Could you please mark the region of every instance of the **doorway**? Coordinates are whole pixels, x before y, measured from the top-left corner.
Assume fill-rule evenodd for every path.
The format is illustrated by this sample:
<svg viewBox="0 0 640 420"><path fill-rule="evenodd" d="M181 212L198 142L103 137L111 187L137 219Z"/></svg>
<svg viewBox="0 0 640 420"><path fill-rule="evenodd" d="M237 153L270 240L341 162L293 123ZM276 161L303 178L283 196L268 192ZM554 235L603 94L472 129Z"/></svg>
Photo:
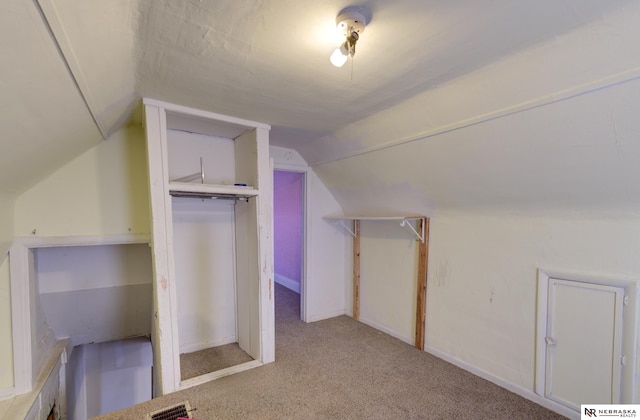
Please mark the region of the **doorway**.
<svg viewBox="0 0 640 420"><path fill-rule="evenodd" d="M293 307L298 313L297 318L304 320L305 266L305 214L306 176L305 172L286 170L274 170L274 275L275 281L280 287L276 286L276 305L281 304L287 306L275 309L289 312ZM278 290L287 295L285 299L278 299Z"/></svg>

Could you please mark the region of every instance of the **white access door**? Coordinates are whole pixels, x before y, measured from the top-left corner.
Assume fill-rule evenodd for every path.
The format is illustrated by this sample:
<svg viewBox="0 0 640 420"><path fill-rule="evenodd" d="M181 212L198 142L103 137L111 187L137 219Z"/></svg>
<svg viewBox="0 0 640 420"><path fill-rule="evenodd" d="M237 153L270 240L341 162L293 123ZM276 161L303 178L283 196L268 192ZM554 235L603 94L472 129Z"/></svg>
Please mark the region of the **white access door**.
<svg viewBox="0 0 640 420"><path fill-rule="evenodd" d="M576 410L580 410L580 404L611 404L620 402L622 334L622 322L624 295L624 289L619 287L549 278L546 347L545 397Z"/></svg>

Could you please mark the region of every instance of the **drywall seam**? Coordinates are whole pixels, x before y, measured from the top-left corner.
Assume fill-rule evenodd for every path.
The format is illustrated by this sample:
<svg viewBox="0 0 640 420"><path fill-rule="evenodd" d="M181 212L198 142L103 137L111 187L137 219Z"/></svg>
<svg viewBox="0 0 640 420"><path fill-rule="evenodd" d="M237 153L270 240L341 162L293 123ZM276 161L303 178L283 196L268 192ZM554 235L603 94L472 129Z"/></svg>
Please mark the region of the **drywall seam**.
<svg viewBox="0 0 640 420"><path fill-rule="evenodd" d="M108 136L108 130L101 126L94 111L96 108L92 93L88 83L76 58L61 21L51 0L37 0L36 3L39 10L56 46L74 84L77 88L80 95L91 117L104 141Z"/></svg>
<svg viewBox="0 0 640 420"><path fill-rule="evenodd" d="M429 138L510 116L516 114L586 95L611 87L627 83L640 79L640 66L623 72L569 88L537 98L490 112L425 131L354 151L341 154L338 157L311 163L312 167L320 166L328 163L350 158Z"/></svg>

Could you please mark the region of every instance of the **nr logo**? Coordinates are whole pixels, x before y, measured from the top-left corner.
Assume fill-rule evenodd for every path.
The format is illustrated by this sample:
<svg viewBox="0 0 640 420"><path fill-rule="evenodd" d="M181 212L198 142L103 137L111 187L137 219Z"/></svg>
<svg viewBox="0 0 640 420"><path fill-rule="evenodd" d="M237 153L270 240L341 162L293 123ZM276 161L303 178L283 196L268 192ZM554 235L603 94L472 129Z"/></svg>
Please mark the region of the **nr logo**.
<svg viewBox="0 0 640 420"><path fill-rule="evenodd" d="M597 417L596 413L596 409L592 409L584 407L584 414L589 417Z"/></svg>

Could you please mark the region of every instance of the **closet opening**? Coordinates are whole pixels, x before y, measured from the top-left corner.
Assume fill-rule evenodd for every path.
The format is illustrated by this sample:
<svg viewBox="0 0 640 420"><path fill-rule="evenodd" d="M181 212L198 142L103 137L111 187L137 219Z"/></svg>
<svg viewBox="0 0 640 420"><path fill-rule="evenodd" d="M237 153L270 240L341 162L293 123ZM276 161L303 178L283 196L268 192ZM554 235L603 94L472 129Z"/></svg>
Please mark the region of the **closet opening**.
<svg viewBox="0 0 640 420"><path fill-rule="evenodd" d="M239 328L242 321L242 312L247 310L246 306L238 305L237 262L238 244L236 240L236 206L247 205L246 200L240 203L235 200L174 196L172 200L173 214L174 254L176 275L181 381L186 381L252 361L253 357L240 346Z"/></svg>
<svg viewBox="0 0 640 420"><path fill-rule="evenodd" d="M294 316L305 321L304 306L306 289L305 284L305 220L306 208L305 204L306 186L306 173L292 170L274 170L274 273L276 300L276 318Z"/></svg>
<svg viewBox="0 0 640 420"><path fill-rule="evenodd" d="M151 210L152 250L154 258L154 316L153 320L154 354L156 370L154 395L163 395L273 362L275 357L273 317L272 210L272 176L269 165L269 125L144 98ZM235 355L221 366L226 356L219 353L228 350ZM202 361L193 361L202 355Z"/></svg>

